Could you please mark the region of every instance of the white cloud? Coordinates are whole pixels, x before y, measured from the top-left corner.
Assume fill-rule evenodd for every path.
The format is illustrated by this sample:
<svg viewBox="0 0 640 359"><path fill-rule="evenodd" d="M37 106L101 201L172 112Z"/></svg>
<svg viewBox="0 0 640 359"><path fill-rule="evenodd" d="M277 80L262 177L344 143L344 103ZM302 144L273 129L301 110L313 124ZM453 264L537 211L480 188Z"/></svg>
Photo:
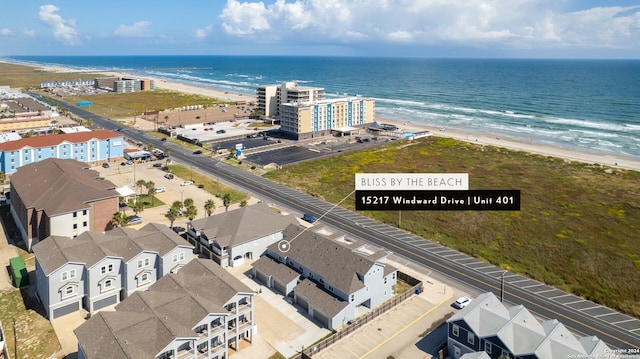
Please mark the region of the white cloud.
<svg viewBox="0 0 640 359"><path fill-rule="evenodd" d="M115 36L125 37L138 38L151 37L151 32L150 28L151 22L147 21L139 21L131 25L127 25L121 24L114 32Z"/></svg>
<svg viewBox="0 0 640 359"><path fill-rule="evenodd" d="M36 35L36 31L33 29L29 29L25 28L23 31L24 34L29 37L34 37Z"/></svg>
<svg viewBox="0 0 640 359"><path fill-rule="evenodd" d="M79 34L76 29L74 20L66 20L56 13L60 9L53 5L44 5L39 7L38 18L52 29L54 37L67 45L75 45L79 44Z"/></svg>
<svg viewBox="0 0 640 359"><path fill-rule="evenodd" d="M194 32L194 37L199 40L203 40L203 39L207 38L212 31L213 30L213 26L211 25L209 25L203 28L197 29Z"/></svg>
<svg viewBox="0 0 640 359"><path fill-rule="evenodd" d="M439 0L276 0L272 2L228 0L220 16L223 30L231 36L251 36L258 39L271 38L301 42L306 40L355 42L374 40L422 45L441 43L453 43L472 46L498 46L506 48L564 47L620 47L640 49L640 6L630 7L601 7L572 12L564 10L569 1L543 0L469 0L461 1Z"/></svg>
<svg viewBox="0 0 640 359"><path fill-rule="evenodd" d="M13 32L13 31L7 28L4 28L0 29L0 36L7 36L12 34Z"/></svg>

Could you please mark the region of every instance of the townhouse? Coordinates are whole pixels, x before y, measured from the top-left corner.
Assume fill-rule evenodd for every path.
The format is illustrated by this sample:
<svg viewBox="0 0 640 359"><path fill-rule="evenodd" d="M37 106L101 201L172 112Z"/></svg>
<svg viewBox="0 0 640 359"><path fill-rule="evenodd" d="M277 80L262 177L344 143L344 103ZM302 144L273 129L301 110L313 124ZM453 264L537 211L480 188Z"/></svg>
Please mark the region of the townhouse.
<svg viewBox="0 0 640 359"><path fill-rule="evenodd" d="M294 215L283 215L263 202L253 205L244 207L212 216L194 220L187 224L187 239L195 246L197 251L212 259L224 268L242 265L244 261L259 258L266 250L268 246L282 239L284 230L288 225L298 223Z"/></svg>
<svg viewBox="0 0 640 359"><path fill-rule="evenodd" d="M160 278L170 273L176 273L193 258L193 247L168 227L162 224L150 223L139 230L120 228L102 233L94 232L85 232L75 238L59 236L52 236L34 245L36 268L37 294L50 320L85 308L90 313L118 303L138 291L147 289Z"/></svg>
<svg viewBox="0 0 640 359"><path fill-rule="evenodd" d="M556 319L552 319L540 322L522 305L506 308L493 293L488 292L480 295L467 306L447 320L448 331L447 340L447 348L450 357L457 359L474 357L483 358L488 357L493 359L504 358L539 359L592 358L605 357L611 354L609 347L601 340L594 336L579 338L569 332L567 328ZM477 353L482 351L487 355L481 355Z"/></svg>
<svg viewBox="0 0 640 359"><path fill-rule="evenodd" d="M397 269L386 263L387 251L381 251L370 253L366 251L363 242L350 242L341 234L330 233L327 229L313 227L309 230L293 224L286 228L282 240L268 247L266 254L252 264L252 275L259 280L283 295L293 297L293 301L300 306L311 316L330 329L335 329L376 307L393 297L397 278Z"/></svg>
<svg viewBox="0 0 640 359"><path fill-rule="evenodd" d="M114 312L99 312L75 330L78 341L78 359L127 358L143 359L196 358L225 359L252 341L257 328L254 323L253 291L209 259L194 259L177 273L164 276L144 292L136 292L117 305Z"/></svg>

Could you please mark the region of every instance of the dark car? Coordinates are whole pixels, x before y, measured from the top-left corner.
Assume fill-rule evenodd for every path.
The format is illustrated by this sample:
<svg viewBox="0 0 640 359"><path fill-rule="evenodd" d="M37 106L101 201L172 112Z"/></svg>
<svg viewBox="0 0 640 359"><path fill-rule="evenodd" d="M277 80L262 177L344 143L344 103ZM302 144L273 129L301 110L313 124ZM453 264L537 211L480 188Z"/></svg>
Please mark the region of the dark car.
<svg viewBox="0 0 640 359"><path fill-rule="evenodd" d="M174 226L173 228L172 226L172 230L177 233L180 233L185 231L186 229L183 227L178 226Z"/></svg>
<svg viewBox="0 0 640 359"><path fill-rule="evenodd" d="M102 167L105 168L109 168L109 164L105 162L105 163L102 164Z"/></svg>
<svg viewBox="0 0 640 359"><path fill-rule="evenodd" d="M162 163L155 163L154 162L153 167L158 168L162 167Z"/></svg>
<svg viewBox="0 0 640 359"><path fill-rule="evenodd" d="M167 139L168 138L165 137L161 138L161 142L162 140L163 142L167 140Z"/></svg>
<svg viewBox="0 0 640 359"><path fill-rule="evenodd" d="M305 213L302 218L305 221L310 223L314 223L317 219L316 217L311 214L307 213Z"/></svg>
<svg viewBox="0 0 640 359"><path fill-rule="evenodd" d="M195 155L197 155L202 154L202 150L197 150L192 153Z"/></svg>
<svg viewBox="0 0 640 359"><path fill-rule="evenodd" d="M217 134L221 134L226 133L226 130L222 129L216 131Z"/></svg>

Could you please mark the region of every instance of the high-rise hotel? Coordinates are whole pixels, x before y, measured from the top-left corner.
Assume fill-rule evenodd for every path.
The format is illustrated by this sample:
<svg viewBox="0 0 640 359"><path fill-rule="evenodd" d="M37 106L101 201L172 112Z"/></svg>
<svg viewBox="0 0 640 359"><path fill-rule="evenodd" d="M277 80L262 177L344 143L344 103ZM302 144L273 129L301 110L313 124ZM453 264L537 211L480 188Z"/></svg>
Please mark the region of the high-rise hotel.
<svg viewBox="0 0 640 359"><path fill-rule="evenodd" d="M374 112L375 100L371 98L351 97L332 99L323 99L324 89L311 87L299 87L296 82L287 82L280 85L266 85L258 87L258 108L263 109L266 115L279 120L281 131L299 140L330 135L331 133L350 134L357 129L374 122Z"/></svg>

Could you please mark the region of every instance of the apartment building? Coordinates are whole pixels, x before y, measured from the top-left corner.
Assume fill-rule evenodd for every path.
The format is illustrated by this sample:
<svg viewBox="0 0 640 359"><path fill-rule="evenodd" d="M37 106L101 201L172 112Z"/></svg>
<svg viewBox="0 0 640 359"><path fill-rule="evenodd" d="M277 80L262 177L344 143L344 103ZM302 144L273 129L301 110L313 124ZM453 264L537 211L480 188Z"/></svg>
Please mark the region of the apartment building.
<svg viewBox="0 0 640 359"><path fill-rule="evenodd" d="M257 96L258 104L257 108L263 110L266 116L271 117L278 117L281 113L282 105L291 102L302 102L322 100L324 95L324 89L319 87L299 86L296 81L290 81L279 84L267 85L260 85L257 89Z"/></svg>
<svg viewBox="0 0 640 359"><path fill-rule="evenodd" d="M74 331L78 339L78 359L126 358L145 359L194 358L225 359L252 341L257 328L254 322L253 292L248 287L209 259L194 259L183 267L180 272L162 277L146 291L134 293L116 306L114 312L98 312Z"/></svg>
<svg viewBox="0 0 640 359"><path fill-rule="evenodd" d="M50 158L71 159L82 162L94 164L123 156L124 146L124 139L122 135L108 130L96 130L94 131L29 137L14 141L0 143L0 170L6 174L12 174L19 168L26 165L43 161Z"/></svg>
<svg viewBox="0 0 640 359"><path fill-rule="evenodd" d="M147 289L160 278L170 273L176 273L193 259L193 248L166 225L150 223L139 230L120 228L102 233L94 232L85 232L74 238L59 236L52 236L34 245L36 268L37 293L50 319L54 319L84 308L91 313L118 303L138 291Z"/></svg>
<svg viewBox="0 0 640 359"><path fill-rule="evenodd" d="M36 243L50 236L75 237L86 231L104 231L112 228L111 220L113 213L118 211L118 193L114 184L107 180L102 179L97 171L89 169L84 163L69 159L57 159L52 158L21 167L11 178L10 186L11 204L10 210L19 231L29 250Z"/></svg>
<svg viewBox="0 0 640 359"><path fill-rule="evenodd" d="M298 139L305 139L329 135L333 133L347 134L374 122L374 114L375 100L370 98L343 98L339 99L303 102L291 102L283 104L279 118L282 131Z"/></svg>
<svg viewBox="0 0 640 359"><path fill-rule="evenodd" d="M268 247L266 254L252 264L252 273L254 277L285 296L293 295L294 301L299 305L311 316L330 329L335 329L363 314L360 307L374 308L394 296L394 287L397 281L397 269L386 263L387 251L367 253L363 250L364 243L348 241L343 234L331 233L325 228L307 229L291 224L284 232L283 240Z"/></svg>

